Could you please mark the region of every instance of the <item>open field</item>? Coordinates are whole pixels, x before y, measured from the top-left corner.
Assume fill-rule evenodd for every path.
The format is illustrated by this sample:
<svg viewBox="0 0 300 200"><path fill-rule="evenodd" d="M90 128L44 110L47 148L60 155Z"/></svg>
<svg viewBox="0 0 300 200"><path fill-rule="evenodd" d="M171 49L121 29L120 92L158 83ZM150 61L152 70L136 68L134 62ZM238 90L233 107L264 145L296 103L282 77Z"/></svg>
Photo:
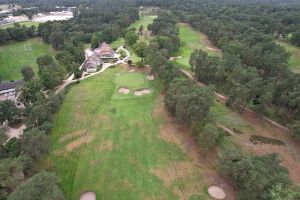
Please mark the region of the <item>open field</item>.
<svg viewBox="0 0 300 200"><path fill-rule="evenodd" d="M290 58L288 62L291 70L292 71L296 73L300 73L300 48L286 42L277 40L276 43L282 46L286 49L287 52L291 54Z"/></svg>
<svg viewBox="0 0 300 200"><path fill-rule="evenodd" d="M182 135L176 128L167 121L166 114L163 110L163 99L159 93L161 85L157 80L151 81L146 80L146 74L139 72L128 73L126 69L116 68L110 69L99 75L86 80L77 85L72 86L61 108L56 117L52 134L52 148L49 163L56 170L62 181L60 185L69 200L77 200L82 192L89 190L95 191L98 199L128 199L132 200L139 199L189 199L193 194L197 199L210 200L205 191L208 186L204 184L203 167L194 160L201 158L187 153L182 147L188 143L181 144L176 135ZM149 87L153 93L143 96L136 97L130 93L125 99L118 91L118 87L128 87L131 91L137 88ZM192 148L189 144L187 148Z"/></svg>
<svg viewBox="0 0 300 200"><path fill-rule="evenodd" d="M7 4L1 4L0 7L0 9L5 10L3 9L8 9L9 5Z"/></svg>
<svg viewBox="0 0 300 200"><path fill-rule="evenodd" d="M189 66L189 60L190 56L195 49L201 49L207 51L209 55L216 56L221 56L221 52L217 49L211 45L206 35L203 34L195 30L187 24L183 23L179 23L178 25L179 29L179 35L181 42L181 46L177 55L175 56L181 56L181 58L176 59L176 63L177 62L185 66Z"/></svg>
<svg viewBox="0 0 300 200"><path fill-rule="evenodd" d="M147 26L152 23L155 18L157 18L157 16L153 15L147 15L143 16L140 16L140 19L130 25L130 28L136 28L138 30L141 25L143 25L145 31L146 29L147 31Z"/></svg>
<svg viewBox="0 0 300 200"><path fill-rule="evenodd" d="M27 22L19 22L19 23L22 27L24 25L28 27L35 25L33 26L39 27L37 26L41 23L37 22L25 21ZM7 28L12 27L15 25L12 23L10 24L8 24L0 25L0 28Z"/></svg>
<svg viewBox="0 0 300 200"><path fill-rule="evenodd" d="M38 69L36 62L37 57L46 54L55 55L55 51L51 48L49 44L44 43L40 38L35 38L20 42L13 42L0 46L0 73L3 80L15 80L23 78L20 71L23 65L24 66L28 65L32 67L35 73L37 73ZM24 46L28 47L31 46L31 51L25 51Z"/></svg>

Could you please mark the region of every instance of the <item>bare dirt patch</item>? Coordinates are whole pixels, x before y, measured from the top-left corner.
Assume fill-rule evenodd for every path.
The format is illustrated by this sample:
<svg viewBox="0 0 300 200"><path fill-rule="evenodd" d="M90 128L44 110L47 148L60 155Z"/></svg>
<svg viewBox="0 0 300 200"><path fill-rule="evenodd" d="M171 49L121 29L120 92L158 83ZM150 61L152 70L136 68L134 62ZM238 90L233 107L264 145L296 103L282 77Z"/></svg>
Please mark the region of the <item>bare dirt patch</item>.
<svg viewBox="0 0 300 200"><path fill-rule="evenodd" d="M91 160L90 163L90 165L94 166L97 165L97 160Z"/></svg>
<svg viewBox="0 0 300 200"><path fill-rule="evenodd" d="M95 135L87 134L89 135L85 135L77 139L70 143L66 146L66 151L70 152L81 147L83 144L87 144L91 142L95 139Z"/></svg>
<svg viewBox="0 0 300 200"><path fill-rule="evenodd" d="M137 71L133 68L132 68L127 71L131 72L133 72Z"/></svg>
<svg viewBox="0 0 300 200"><path fill-rule="evenodd" d="M67 134L62 137L59 139L59 143L62 143L72 139L76 137L82 136L86 134L86 130L79 130L77 131L76 131L72 133Z"/></svg>
<svg viewBox="0 0 300 200"><path fill-rule="evenodd" d="M211 186L208 189L208 191L209 195L216 199L221 200L226 198L226 195L223 189L217 186L213 186L215 185Z"/></svg>
<svg viewBox="0 0 300 200"><path fill-rule="evenodd" d="M192 174L192 169L193 171L194 165L190 162L177 162L173 163L162 169L155 169L151 170L151 172L162 179L167 186L171 185L175 180L180 178L184 178Z"/></svg>
<svg viewBox="0 0 300 200"><path fill-rule="evenodd" d="M136 96L142 96L148 94L152 93L151 92L151 90L147 88L142 89L136 90L134 92L135 97Z"/></svg>
<svg viewBox="0 0 300 200"><path fill-rule="evenodd" d="M80 195L80 200L96 200L96 193L92 191L88 191L86 192L85 192Z"/></svg>
<svg viewBox="0 0 300 200"><path fill-rule="evenodd" d="M96 151L100 152L105 151L111 151L113 149L114 145L112 141L110 140L108 140L106 141L100 145L101 146L96 147Z"/></svg>
<svg viewBox="0 0 300 200"><path fill-rule="evenodd" d="M130 90L128 88L124 87L120 87L118 90L119 93L125 94L129 94L130 92Z"/></svg>
<svg viewBox="0 0 300 200"><path fill-rule="evenodd" d="M150 81L154 80L154 75L147 75L147 80L151 80Z"/></svg>

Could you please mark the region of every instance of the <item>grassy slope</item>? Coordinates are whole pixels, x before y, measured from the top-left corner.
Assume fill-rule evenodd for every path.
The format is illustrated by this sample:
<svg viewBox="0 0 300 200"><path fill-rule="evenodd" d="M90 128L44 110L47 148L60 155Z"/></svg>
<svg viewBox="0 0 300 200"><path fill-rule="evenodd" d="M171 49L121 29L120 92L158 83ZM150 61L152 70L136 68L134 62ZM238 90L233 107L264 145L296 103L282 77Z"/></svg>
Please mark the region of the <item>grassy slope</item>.
<svg viewBox="0 0 300 200"><path fill-rule="evenodd" d="M38 69L36 62L36 58L42 55L47 54L54 55L55 51L49 45L44 43L41 39L37 38L33 38L22 42L12 42L5 45L0 45L0 74L4 80L12 80L21 79L22 77L20 70L22 66L29 65L33 68L36 73ZM24 45L31 45L32 52L25 52Z"/></svg>
<svg viewBox="0 0 300 200"><path fill-rule="evenodd" d="M188 25L183 23L179 23L181 24L178 24L179 30L179 35L181 42L181 48L180 48L177 56L182 56L182 58L176 59L176 63L177 62L187 67L189 66L189 60L190 56L195 49L202 49L207 51L209 55L216 56L220 56L221 54L217 52L207 48L209 48L209 47L206 40L207 40L207 36L195 30Z"/></svg>
<svg viewBox="0 0 300 200"><path fill-rule="evenodd" d="M19 23L22 27L24 25L28 27L33 25L37 27L38 27L39 23L40 22L34 22L29 21L25 22L19 22ZM15 25L13 23L11 24L0 25L0 28L7 28L12 27Z"/></svg>
<svg viewBox="0 0 300 200"><path fill-rule="evenodd" d="M296 73L300 73L300 48L297 47L293 45L283 41L276 41L276 43L284 47L288 53L289 52L291 55L289 61L288 61L290 69L294 72Z"/></svg>
<svg viewBox="0 0 300 200"><path fill-rule="evenodd" d="M146 29L147 31L147 26L152 23L155 18L157 18L157 16L152 15L149 15L145 16L140 16L140 19L130 25L130 28L136 28L138 30L141 25L143 25L145 31Z"/></svg>
<svg viewBox="0 0 300 200"><path fill-rule="evenodd" d="M157 82L146 83L145 75L137 73L121 78L117 75L124 72L118 68L108 70L101 75L90 78L71 88L56 118L52 136L52 146L51 161L54 165L62 181L61 186L68 199L73 200L79 199L79 194L87 190L94 190L97 194L97 199L128 199L132 200L139 199L180 199L173 191L183 189L192 186L197 188L197 193L206 196L202 199L210 199L203 192L203 184L197 185L201 179L201 170L173 143L169 143L159 138L159 125L164 123L164 119L154 117L152 114L160 86ZM178 162L186 162L193 166L192 175L177 179L170 185L165 184L162 179L154 175L153 170L159 168L172 167ZM75 151L67 153L64 149L74 138L61 144L59 140L63 135L83 129L86 133L95 134L95 140ZM118 87L127 85L130 89L148 86L155 92L151 95L136 97L131 94L125 99L116 92Z"/></svg>

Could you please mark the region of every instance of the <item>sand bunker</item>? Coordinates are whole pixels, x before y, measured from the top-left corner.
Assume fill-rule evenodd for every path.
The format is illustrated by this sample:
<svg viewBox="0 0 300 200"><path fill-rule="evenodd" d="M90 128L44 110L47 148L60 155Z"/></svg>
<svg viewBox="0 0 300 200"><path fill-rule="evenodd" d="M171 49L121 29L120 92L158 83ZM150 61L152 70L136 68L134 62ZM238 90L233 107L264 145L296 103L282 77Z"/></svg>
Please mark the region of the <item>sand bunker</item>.
<svg viewBox="0 0 300 200"><path fill-rule="evenodd" d="M151 93L151 90L147 88L143 88L145 89L141 89L134 91L134 95L136 96L140 96Z"/></svg>
<svg viewBox="0 0 300 200"><path fill-rule="evenodd" d="M221 200L226 198L226 195L223 189L217 186L210 186L208 189L208 191L209 195L216 199L217 199Z"/></svg>
<svg viewBox="0 0 300 200"><path fill-rule="evenodd" d="M147 75L147 80L154 80L154 75Z"/></svg>
<svg viewBox="0 0 300 200"><path fill-rule="evenodd" d="M133 72L137 71L133 68L134 69L129 69L129 72Z"/></svg>
<svg viewBox="0 0 300 200"><path fill-rule="evenodd" d="M96 193L92 191L88 191L83 193L82 193L80 197L80 200L96 200Z"/></svg>
<svg viewBox="0 0 300 200"><path fill-rule="evenodd" d="M130 92L130 90L129 89L124 87L120 87L118 90L119 93L125 94L129 94Z"/></svg>

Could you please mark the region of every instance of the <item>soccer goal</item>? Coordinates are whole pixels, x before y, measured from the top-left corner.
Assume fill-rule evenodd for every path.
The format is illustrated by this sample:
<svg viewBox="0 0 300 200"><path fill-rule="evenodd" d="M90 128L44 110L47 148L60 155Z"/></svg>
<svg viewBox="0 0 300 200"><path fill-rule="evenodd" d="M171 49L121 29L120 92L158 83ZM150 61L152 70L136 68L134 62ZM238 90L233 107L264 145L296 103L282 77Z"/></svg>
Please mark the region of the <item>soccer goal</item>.
<svg viewBox="0 0 300 200"><path fill-rule="evenodd" d="M32 50L31 45L32 44L27 44L29 45L24 44L24 49L27 54L30 54Z"/></svg>

